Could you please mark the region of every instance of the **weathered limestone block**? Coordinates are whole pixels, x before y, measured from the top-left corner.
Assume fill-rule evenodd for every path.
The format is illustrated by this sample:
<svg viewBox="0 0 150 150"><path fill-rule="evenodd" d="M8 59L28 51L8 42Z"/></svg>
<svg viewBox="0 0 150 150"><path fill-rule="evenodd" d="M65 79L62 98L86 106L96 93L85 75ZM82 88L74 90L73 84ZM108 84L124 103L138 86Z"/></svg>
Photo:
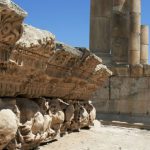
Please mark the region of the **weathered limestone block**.
<svg viewBox="0 0 150 150"><path fill-rule="evenodd" d="M123 100L125 99L120 99L122 100L118 100L118 112L121 114L126 114L131 115L132 114L133 106L133 101L131 101L127 99Z"/></svg>
<svg viewBox="0 0 150 150"><path fill-rule="evenodd" d="M112 2L113 1L107 0L92 0L91 3L91 16L99 17L100 16L111 16Z"/></svg>
<svg viewBox="0 0 150 150"><path fill-rule="evenodd" d="M137 78L129 77L111 77L111 82L109 83L111 83L110 87L111 93L111 97L109 98L114 99L118 99L122 98L124 99L130 95L134 95L141 91L143 89L148 89L149 87L149 79L147 78L142 77L141 79L141 77Z"/></svg>
<svg viewBox="0 0 150 150"><path fill-rule="evenodd" d="M110 100L108 106L108 113L113 113L111 114L115 113L119 113L119 106L118 105L119 101L117 100Z"/></svg>
<svg viewBox="0 0 150 150"><path fill-rule="evenodd" d="M13 51L12 50L11 58L9 58L17 64L17 65L21 65L22 67L35 68L39 70L45 70L47 66L46 65L50 56L52 55L55 45L54 43L55 37L53 34L47 31L38 29L28 25L24 24L23 25L23 33L21 37L17 42ZM30 58L29 56L30 54ZM43 57L40 57L41 56Z"/></svg>
<svg viewBox="0 0 150 150"><path fill-rule="evenodd" d="M146 65L145 63L144 68L144 76L145 76L149 77L150 75L150 65Z"/></svg>
<svg viewBox="0 0 150 150"><path fill-rule="evenodd" d="M97 101L95 100L94 99L93 104L95 107L97 112L100 113L108 113L108 110L109 106L108 108L109 104L109 99L98 99ZM102 94L102 93L101 92L101 94Z"/></svg>
<svg viewBox="0 0 150 150"><path fill-rule="evenodd" d="M13 110L7 109L2 109L4 110L0 110L0 149L3 149L10 141L14 139L18 128L18 120L16 116L12 111Z"/></svg>
<svg viewBox="0 0 150 150"><path fill-rule="evenodd" d="M130 30L129 32L129 24L130 26L129 22L130 21L129 19L129 15L122 14L116 13L114 12L112 16L112 35L113 37L128 38ZM128 44L127 42L126 44Z"/></svg>
<svg viewBox="0 0 150 150"><path fill-rule="evenodd" d="M143 75L143 65L137 64L139 65L132 65L130 66L131 76L134 77L142 77Z"/></svg>
<svg viewBox="0 0 150 150"><path fill-rule="evenodd" d="M115 100L113 99L119 99L121 97L120 90L121 89L117 88L115 89L111 89L111 99Z"/></svg>
<svg viewBox="0 0 150 150"><path fill-rule="evenodd" d="M131 114L136 115L146 115L149 111L149 99L148 101L149 94L147 94L148 90L140 90L138 93L124 97L124 99L121 98L117 100L118 99L114 100L110 100L109 103L109 105L106 111L103 111L104 114L104 112L107 113L126 114L133 115ZM100 110L99 112L101 112Z"/></svg>
<svg viewBox="0 0 150 150"><path fill-rule="evenodd" d="M91 3L91 8L90 31L90 49L97 54L100 52L103 53L110 53L110 44L111 46L110 37L111 31L110 27L111 17L112 5L112 1L108 0L92 0Z"/></svg>
<svg viewBox="0 0 150 150"><path fill-rule="evenodd" d="M140 89L139 92L138 92L135 94L127 96L125 99L120 99L119 102L120 102L119 105L121 106L119 106L121 114L122 113L128 113L138 115L146 115L149 111L149 89L147 88L143 88L145 89ZM146 82L145 83L146 85Z"/></svg>
<svg viewBox="0 0 150 150"><path fill-rule="evenodd" d="M110 98L108 98L114 100L115 99L119 99L120 98L122 93L120 93L121 88L123 83L123 81L122 77L116 78L118 77L112 77L110 80L110 86L109 84L110 88L110 91L111 89L110 94Z"/></svg>
<svg viewBox="0 0 150 150"><path fill-rule="evenodd" d="M103 64L104 64L108 67L112 62L112 57L110 53L105 53L97 52L96 55L99 56L100 56L100 57L103 61L102 60Z"/></svg>
<svg viewBox="0 0 150 150"><path fill-rule="evenodd" d="M113 73L113 75L122 76L130 76L130 70L129 65L117 65L115 66L111 66L110 69Z"/></svg>
<svg viewBox="0 0 150 150"><path fill-rule="evenodd" d="M93 96L93 98L92 98L95 104L95 100L96 101L100 101L102 99L107 99L105 100L109 99L109 79L107 79L104 83L102 87L97 90ZM95 105L95 106L96 106L97 105Z"/></svg>
<svg viewBox="0 0 150 150"><path fill-rule="evenodd" d="M140 100L134 101L132 109L132 113L138 115L146 115L148 111L148 106L147 108L148 104L148 101L144 99L144 97Z"/></svg>
<svg viewBox="0 0 150 150"><path fill-rule="evenodd" d="M91 77L91 81L96 83L97 81L97 85L99 85L104 84L105 80L105 77L113 74L112 73L110 70L106 70L106 66L105 66L101 64L99 65L97 65L97 66L93 72Z"/></svg>
<svg viewBox="0 0 150 150"><path fill-rule="evenodd" d="M129 27L130 23L129 10L129 1L127 0L113 0L113 5L111 23L111 47L112 59L114 63L119 64L127 64L128 60L128 52L129 34L130 30Z"/></svg>
<svg viewBox="0 0 150 150"><path fill-rule="evenodd" d="M127 64L128 57L127 53L128 54L127 52L128 48L128 44L127 44L129 40L128 39L128 38L117 37L113 37L112 40L112 61L116 64Z"/></svg>
<svg viewBox="0 0 150 150"><path fill-rule="evenodd" d="M144 89L144 90L149 89L150 85L149 83L150 79L147 77L143 77L136 79L137 85L136 86L138 87L139 91L140 91Z"/></svg>
<svg viewBox="0 0 150 150"><path fill-rule="evenodd" d="M8 79L2 83L2 88L3 92L0 93L1 96L8 94L7 96L13 96L17 93L21 94L25 94L32 98L41 96L54 97L61 97L71 99L88 99L96 89L111 73L105 66L101 64L102 60L95 55L90 52L86 49L74 48L59 42L54 43L55 37L50 33L46 31L40 30L30 26L24 24L24 30L22 38L16 43L16 46L13 50L10 59L11 63L17 68L14 68L13 72L7 72L12 81L12 82L18 80L17 85L10 83L10 85L4 86ZM10 90L13 88L9 88L9 86L13 86L15 90ZM10 69L7 67L6 71ZM54 45L55 45L56 43L56 50ZM10 66L10 64L5 66Z"/></svg>
<svg viewBox="0 0 150 150"><path fill-rule="evenodd" d="M82 62L80 63L75 67L74 68L73 72L74 76L76 76L84 79L85 77L86 79L90 76L89 75L93 74L94 71L97 71L97 73L100 69L98 69L96 70L96 69L98 65L102 65L101 62L102 64L102 60L100 58L93 54L90 55L84 58Z"/></svg>
<svg viewBox="0 0 150 150"><path fill-rule="evenodd" d="M149 77L133 77L127 76L129 77L119 76L112 76L110 79L109 86L108 84L109 90L109 98L105 99L101 97L101 98L97 97L93 98L95 100L94 103L97 109L97 112L100 113L112 113L116 114L141 115L148 115L149 113L149 95L150 81ZM99 91L99 95L103 95L107 90L105 91ZM104 87L102 88L105 90Z"/></svg>
<svg viewBox="0 0 150 150"><path fill-rule="evenodd" d="M128 98L125 100L120 100L118 105L119 111L120 114L124 114L135 115L146 115L148 109L147 105L148 105L147 101L143 100L132 100L129 98L128 100Z"/></svg>
<svg viewBox="0 0 150 150"><path fill-rule="evenodd" d="M0 48L1 46L0 53L0 60L3 61L8 61L11 52L13 47L17 40L18 41L22 34L22 22L25 16L27 15L26 12L16 5L10 1L6 0L2 0L1 2L0 0L0 13L1 17L0 34Z"/></svg>
<svg viewBox="0 0 150 150"><path fill-rule="evenodd" d="M91 27L90 34L90 50L93 50L91 51L98 55L99 52L104 53L109 53L110 49L110 43L111 45L110 40L110 19L106 17L98 17L94 18L91 18L91 24L90 29Z"/></svg>
<svg viewBox="0 0 150 150"><path fill-rule="evenodd" d="M93 0L91 3L91 39L93 45L101 44L99 46L98 48L93 46L91 50L103 58L104 58L104 63L108 65L113 74L114 75L110 77L109 82L100 89L96 93L93 97L94 102L98 112L101 113L128 114L125 116L145 116L150 114L149 108L150 104L149 105L150 75L150 68L148 64L148 55L149 35L148 37L149 30L148 26L142 25L141 27L141 0L110 0L109 2L105 1L105 2ZM107 42L100 43L99 40L100 37L105 37L101 40L105 41L106 36L111 37L111 44L106 44ZM111 51L110 54L104 50L106 46L109 46ZM104 48L101 51L101 45ZM111 8L109 7L112 1ZM108 6L105 6L107 2ZM110 22L111 26L108 26ZM96 27L101 27L101 29ZM144 119L142 117L141 121ZM111 9L111 12L108 10ZM109 16L111 13L111 17Z"/></svg>
<svg viewBox="0 0 150 150"><path fill-rule="evenodd" d="M84 127L91 127L96 116L96 111L93 105L89 101L89 100L93 93L98 87L102 86L103 83L112 73L106 66L102 64L102 60L85 48L75 48L59 42L55 42L55 36L50 32L38 29L28 25L22 24L24 17L28 14L10 0L0 0L0 81L0 97L11 97L9 98L4 98L0 99L0 149L4 148L9 150L13 149L23 149L27 150L37 148L41 143L48 142L60 135L68 131L79 130ZM100 24L105 28L105 23L100 20Z"/></svg>
<svg viewBox="0 0 150 150"><path fill-rule="evenodd" d="M15 48L12 52L10 61L16 66L17 70L18 71L14 70L14 76L10 75L12 82L16 80L16 75L17 73L18 81L17 88L15 88L16 91L12 90L12 92L3 89L3 85L5 88L5 81L1 88L9 95L6 96L12 96L16 93L25 94L32 98L35 97L43 96L47 95L47 97L61 97L71 99L88 99L100 84L99 83L104 80L108 76L111 74L106 67L101 64L102 60L95 55L91 54L87 49L80 49L82 48L77 49L58 42L56 44L56 50L53 45L54 40L54 36L49 32L37 29L30 26L24 25L24 32L22 37L17 43ZM6 95L2 91L0 94ZM11 82L9 86L15 86L11 85ZM33 35L32 38L31 40L31 35ZM24 39L26 42L23 43ZM41 40L39 44L40 38ZM8 68L5 69L8 70Z"/></svg>

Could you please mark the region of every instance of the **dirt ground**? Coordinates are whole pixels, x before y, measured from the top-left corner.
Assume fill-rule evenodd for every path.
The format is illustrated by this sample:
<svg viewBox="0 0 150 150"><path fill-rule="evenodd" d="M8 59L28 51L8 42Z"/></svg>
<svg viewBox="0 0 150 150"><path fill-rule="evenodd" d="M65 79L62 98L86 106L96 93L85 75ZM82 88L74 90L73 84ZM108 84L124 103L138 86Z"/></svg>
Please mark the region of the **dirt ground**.
<svg viewBox="0 0 150 150"><path fill-rule="evenodd" d="M150 131L137 129L125 128L121 127L105 126L101 125L97 120L94 127L90 130L82 130L81 132L77 133L72 133L67 135L55 142L53 142L44 146L42 146L38 149L43 150L150 150Z"/></svg>

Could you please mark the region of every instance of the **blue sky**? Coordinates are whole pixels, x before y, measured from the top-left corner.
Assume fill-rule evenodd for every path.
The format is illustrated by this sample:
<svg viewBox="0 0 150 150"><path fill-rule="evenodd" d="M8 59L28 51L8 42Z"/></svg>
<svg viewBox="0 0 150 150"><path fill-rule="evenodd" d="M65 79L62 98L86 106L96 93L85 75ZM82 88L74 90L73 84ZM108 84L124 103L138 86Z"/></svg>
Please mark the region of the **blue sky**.
<svg viewBox="0 0 150 150"><path fill-rule="evenodd" d="M56 35L57 40L62 41L73 46L76 46L89 47L89 24L90 4L90 0L14 0L14 3L15 2L28 12L28 16L25 20L26 23L30 24L39 28L48 30ZM142 23L150 25L150 0L142 0Z"/></svg>
<svg viewBox="0 0 150 150"><path fill-rule="evenodd" d="M57 40L62 41L73 46L81 46L88 47L89 39L89 18L90 4L90 0L13 0L28 12L28 16L25 20L26 23L30 24L39 28L48 30L56 35Z"/></svg>

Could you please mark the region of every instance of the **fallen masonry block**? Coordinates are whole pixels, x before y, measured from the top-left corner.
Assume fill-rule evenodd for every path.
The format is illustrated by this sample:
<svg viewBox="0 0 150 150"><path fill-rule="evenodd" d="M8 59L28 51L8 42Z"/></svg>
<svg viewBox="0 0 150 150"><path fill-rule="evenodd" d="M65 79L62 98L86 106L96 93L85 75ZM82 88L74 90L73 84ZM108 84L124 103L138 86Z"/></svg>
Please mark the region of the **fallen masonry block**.
<svg viewBox="0 0 150 150"><path fill-rule="evenodd" d="M102 64L102 60L87 49L72 47L60 42L57 42L54 35L47 31L38 29L23 23L23 19L28 14L10 0L0 0L0 59L0 149L5 149L9 150L22 149L26 150L36 148L42 143L48 142L68 132L78 131L83 128L92 126L96 116L96 112L95 108L90 100L93 94L112 73L106 66Z"/></svg>

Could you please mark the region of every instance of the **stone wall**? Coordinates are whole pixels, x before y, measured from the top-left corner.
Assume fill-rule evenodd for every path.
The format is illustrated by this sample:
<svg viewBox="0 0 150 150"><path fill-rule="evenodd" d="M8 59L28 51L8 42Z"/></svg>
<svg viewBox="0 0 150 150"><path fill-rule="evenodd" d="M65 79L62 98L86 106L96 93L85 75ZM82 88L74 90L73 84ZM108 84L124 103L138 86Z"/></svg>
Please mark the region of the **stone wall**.
<svg viewBox="0 0 150 150"><path fill-rule="evenodd" d="M140 66L136 66L117 67L114 70L114 75L111 77L106 81L104 86L96 92L93 98L96 101L94 101L97 111L98 114L111 114L118 115L139 116L147 116L147 118L150 114L150 65L138 65Z"/></svg>
<svg viewBox="0 0 150 150"><path fill-rule="evenodd" d="M93 98L95 100L95 104L98 114L98 116L104 114L110 114L103 118L112 119L114 115L118 115L118 121L125 117L121 115L126 115L129 117L133 116L137 116L148 117L150 123L149 111L150 112L150 73L150 65L148 65L148 56L149 34L149 27L145 25L141 25L141 0L111 0L107 1L103 0L91 0L91 10L90 47L91 51L98 55L109 68L113 72L113 76L112 76L106 81L104 86L96 92ZM104 19L109 19L109 22L105 23ZM143 122L141 117L138 121ZM108 30L105 30L107 26Z"/></svg>

